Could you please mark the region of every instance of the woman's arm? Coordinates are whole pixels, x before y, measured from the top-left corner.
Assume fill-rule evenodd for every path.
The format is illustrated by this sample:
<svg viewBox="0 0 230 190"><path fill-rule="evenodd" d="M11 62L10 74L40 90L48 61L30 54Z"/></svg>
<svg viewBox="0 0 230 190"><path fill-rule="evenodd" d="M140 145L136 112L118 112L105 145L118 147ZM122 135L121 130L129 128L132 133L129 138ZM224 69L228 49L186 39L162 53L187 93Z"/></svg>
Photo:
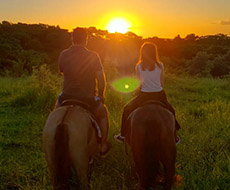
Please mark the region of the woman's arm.
<svg viewBox="0 0 230 190"><path fill-rule="evenodd" d="M160 65L161 72L160 79L162 88L164 84L164 67L163 63L160 63L161 67Z"/></svg>
<svg viewBox="0 0 230 190"><path fill-rule="evenodd" d="M137 66L136 64L135 71L136 69L136 74L137 78L140 78L140 72L138 66L139 68L139 63Z"/></svg>
<svg viewBox="0 0 230 190"><path fill-rule="evenodd" d="M141 85L140 71L140 66L138 63L135 68L136 72L137 79L140 81L140 84L138 88L136 89L136 93L137 93L141 90L141 86L142 84Z"/></svg>

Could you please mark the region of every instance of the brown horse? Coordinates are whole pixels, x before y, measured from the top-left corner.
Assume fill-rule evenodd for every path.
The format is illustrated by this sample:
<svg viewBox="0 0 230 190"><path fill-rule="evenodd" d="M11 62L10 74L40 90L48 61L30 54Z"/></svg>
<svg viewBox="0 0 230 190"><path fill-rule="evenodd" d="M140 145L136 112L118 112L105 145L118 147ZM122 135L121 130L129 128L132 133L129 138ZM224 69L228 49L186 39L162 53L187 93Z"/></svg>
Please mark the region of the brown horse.
<svg viewBox="0 0 230 190"><path fill-rule="evenodd" d="M79 181L79 189L87 189L89 184L89 175L90 162L92 158L97 152L98 148L98 144L97 135L91 121L89 112L83 108L79 106L64 106L56 109L50 114L45 125L43 133L43 149L45 153L51 179L53 185L53 189L57 190L65 190L70 189L69 184L70 180L72 176L71 167L76 171L77 181Z"/></svg>
<svg viewBox="0 0 230 190"><path fill-rule="evenodd" d="M154 189L157 183L157 177L159 173L160 164L162 164L164 168L165 174L165 179L164 190L171 190L172 185L174 180L175 170L176 149L176 145L174 136L175 124L175 120L173 115L171 112L159 105L153 104L148 104L143 106L136 109L132 114L129 120L130 126L129 136L127 136L127 139L132 151L139 180L139 190L147 190Z"/></svg>

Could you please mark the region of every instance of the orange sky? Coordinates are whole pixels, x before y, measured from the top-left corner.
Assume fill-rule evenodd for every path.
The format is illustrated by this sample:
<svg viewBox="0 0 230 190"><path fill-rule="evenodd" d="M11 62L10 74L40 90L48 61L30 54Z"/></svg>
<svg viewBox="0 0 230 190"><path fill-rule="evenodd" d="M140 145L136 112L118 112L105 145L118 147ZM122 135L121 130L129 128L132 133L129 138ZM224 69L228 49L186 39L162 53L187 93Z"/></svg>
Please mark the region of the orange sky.
<svg viewBox="0 0 230 190"><path fill-rule="evenodd" d="M0 0L0 21L6 20L15 23L19 22L30 23L41 23L53 25L58 25L62 28L71 29L77 26L87 27L94 26L101 29L104 29L111 18L116 17L123 17L131 23L131 31L139 35L146 37L158 36L159 37L167 37L172 38L179 34L183 37L190 33L194 33L198 35L204 35L222 33L230 35L230 0L163 0L159 1L155 0L118 0L114 1L102 0L68 0L66 1L60 0Z"/></svg>

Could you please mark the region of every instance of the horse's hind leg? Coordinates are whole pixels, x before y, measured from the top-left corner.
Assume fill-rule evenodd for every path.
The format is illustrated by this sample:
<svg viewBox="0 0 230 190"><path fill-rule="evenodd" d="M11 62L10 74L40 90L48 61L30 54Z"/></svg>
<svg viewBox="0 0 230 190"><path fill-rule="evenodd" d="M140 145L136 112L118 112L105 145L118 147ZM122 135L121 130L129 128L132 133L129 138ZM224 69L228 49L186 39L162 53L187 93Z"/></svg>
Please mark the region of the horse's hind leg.
<svg viewBox="0 0 230 190"><path fill-rule="evenodd" d="M149 175L150 174L149 169L149 167L153 168L150 166L149 165L147 161L146 163L146 159L140 158L144 155L142 153L140 157L139 155L134 156L135 163L136 167L136 170L138 175L139 185L139 189L148 189L149 186L150 188L151 183L151 179L155 178L154 177Z"/></svg>
<svg viewBox="0 0 230 190"><path fill-rule="evenodd" d="M67 190L69 189L68 185L68 181L66 180L61 179L57 179L57 172L55 168L56 168L55 163L55 145L54 141L50 140L53 139L48 137L44 139L43 142L46 146L42 145L44 146L44 150L46 159L48 166L50 178L52 183L53 187L54 190Z"/></svg>
<svg viewBox="0 0 230 190"><path fill-rule="evenodd" d="M93 164L93 161L91 160L90 160L88 168L87 177L88 175L88 180L90 183L92 171Z"/></svg>
<svg viewBox="0 0 230 190"><path fill-rule="evenodd" d="M71 158L73 165L74 168L76 172L77 176L77 181L79 181L79 189L88 189L89 180L88 179L88 174L89 164L88 155L87 157L86 153L82 153L82 151L78 151L76 148L71 154Z"/></svg>
<svg viewBox="0 0 230 190"><path fill-rule="evenodd" d="M175 170L175 159L173 158L168 158L168 160L165 160L163 163L165 171L165 183L164 190L171 190L172 186L174 182Z"/></svg>

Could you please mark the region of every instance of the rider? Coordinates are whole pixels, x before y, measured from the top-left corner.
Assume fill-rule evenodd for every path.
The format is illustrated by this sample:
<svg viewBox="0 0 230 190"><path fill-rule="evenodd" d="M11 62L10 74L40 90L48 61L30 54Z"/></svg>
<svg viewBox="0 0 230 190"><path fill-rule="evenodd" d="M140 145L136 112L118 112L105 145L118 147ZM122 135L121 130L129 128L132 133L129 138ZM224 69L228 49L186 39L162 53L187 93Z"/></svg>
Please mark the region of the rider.
<svg viewBox="0 0 230 190"><path fill-rule="evenodd" d="M140 90L139 94L126 105L125 106L123 111L121 129L121 134L117 135L114 135L114 139L122 144L124 142L127 131L125 125L128 117L130 113L140 106L145 102L150 100L154 100L162 102L166 106L168 110L172 112L175 117L175 110L167 100L165 92L163 89L164 79L164 68L163 64L159 60L158 53L156 45L150 42L146 42L141 46L140 53L140 57L136 67L136 72L139 79L140 77L141 83ZM175 126L176 126L175 135L175 140L177 144L180 142L180 138L176 134L176 130L180 130L180 126L176 119Z"/></svg>
<svg viewBox="0 0 230 190"><path fill-rule="evenodd" d="M77 100L85 103L90 106L91 111L95 114L102 133L101 146L100 153L101 155L105 154L109 151L110 145L107 141L107 136L109 127L108 118L108 112L106 107L104 103L104 95L106 83L103 69L99 55L95 52L88 50L86 47L88 37L87 32L84 28L77 28L73 30L72 37L72 43L74 44L67 49L61 52L59 59L59 69L62 75L64 75L63 90L59 97L57 103L59 107L63 101L68 100Z"/></svg>

